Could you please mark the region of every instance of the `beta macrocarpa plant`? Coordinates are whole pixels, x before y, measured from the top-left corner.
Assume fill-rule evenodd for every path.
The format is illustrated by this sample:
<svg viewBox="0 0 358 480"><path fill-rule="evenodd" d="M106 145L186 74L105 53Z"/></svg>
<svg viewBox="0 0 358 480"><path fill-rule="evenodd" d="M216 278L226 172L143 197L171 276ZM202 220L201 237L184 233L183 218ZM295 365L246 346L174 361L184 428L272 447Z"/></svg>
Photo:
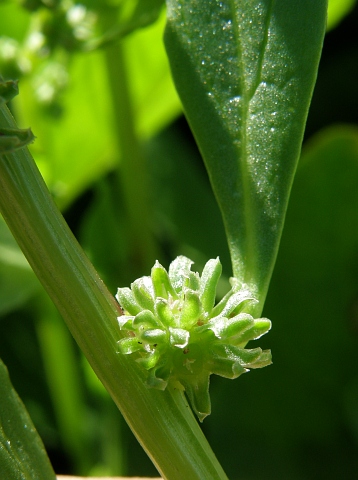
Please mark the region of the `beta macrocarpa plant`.
<svg viewBox="0 0 358 480"><path fill-rule="evenodd" d="M184 256L179 256L171 263L168 271L157 261L152 269L151 276L142 277L133 282L130 288L119 288L116 297L125 313L117 319L124 336L119 342L119 349L122 354L136 354L136 360L148 371L147 384L151 387L164 390L170 381L176 387L185 391L193 409L201 421L210 413L209 380L211 374L216 374L233 380L250 369L263 367L271 363L271 352L260 348L246 349L246 344L251 340L257 339L270 329L271 321L265 318L254 319L250 312L256 300L247 288L235 279L231 279L231 289L215 306L216 290L222 269L220 259L211 259L206 263L201 276L191 270L192 261Z"/></svg>

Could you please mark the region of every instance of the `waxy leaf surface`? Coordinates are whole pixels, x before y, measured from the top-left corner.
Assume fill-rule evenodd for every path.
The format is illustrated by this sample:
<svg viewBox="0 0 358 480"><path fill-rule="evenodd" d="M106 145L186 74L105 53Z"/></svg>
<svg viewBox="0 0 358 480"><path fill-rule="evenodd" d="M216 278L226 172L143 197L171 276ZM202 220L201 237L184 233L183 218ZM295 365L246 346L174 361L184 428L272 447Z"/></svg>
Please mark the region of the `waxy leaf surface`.
<svg viewBox="0 0 358 480"><path fill-rule="evenodd" d="M311 1L273 0L250 1L228 0L168 0L168 20L165 39L174 80L188 119L204 159L223 216L231 254L234 276L247 285L260 300L258 311L262 309L277 252L289 195L299 155L306 118L316 76L325 28L327 5L326 0Z"/></svg>

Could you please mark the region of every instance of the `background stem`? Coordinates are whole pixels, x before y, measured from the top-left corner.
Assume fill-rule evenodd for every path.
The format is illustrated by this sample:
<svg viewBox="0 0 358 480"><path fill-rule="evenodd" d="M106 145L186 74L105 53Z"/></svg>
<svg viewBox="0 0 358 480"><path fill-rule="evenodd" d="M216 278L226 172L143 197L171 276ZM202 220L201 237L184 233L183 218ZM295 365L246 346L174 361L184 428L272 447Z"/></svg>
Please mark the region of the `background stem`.
<svg viewBox="0 0 358 480"><path fill-rule="evenodd" d="M114 132L117 142L120 159L117 170L118 183L127 214L126 225L129 241L129 261L131 265L131 270L138 276L142 275L150 269L157 257L149 206L149 185L145 160L135 126L135 113L133 108L132 95L127 74L125 50L121 41L113 41L106 46L104 53L114 116L113 120ZM102 15L102 20L104 32L109 31L117 24L117 9L115 8Z"/></svg>
<svg viewBox="0 0 358 480"><path fill-rule="evenodd" d="M55 413L57 426L65 449L71 459L76 473L88 471L90 466L88 454L89 446L87 440L86 431L80 419L86 416L85 404L78 363L75 353L73 341L66 327L54 306L46 294L42 293L36 300L37 321L36 326L37 335L46 373L46 377Z"/></svg>

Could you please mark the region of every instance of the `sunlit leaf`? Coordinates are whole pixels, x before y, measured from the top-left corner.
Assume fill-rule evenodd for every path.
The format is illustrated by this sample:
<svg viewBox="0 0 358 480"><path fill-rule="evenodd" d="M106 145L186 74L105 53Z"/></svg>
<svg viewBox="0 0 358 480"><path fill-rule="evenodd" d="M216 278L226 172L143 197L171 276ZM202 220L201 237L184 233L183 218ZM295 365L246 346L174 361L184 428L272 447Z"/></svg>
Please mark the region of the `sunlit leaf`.
<svg viewBox="0 0 358 480"><path fill-rule="evenodd" d="M249 286L261 300L265 298L277 251L291 186L300 150L305 122L315 80L325 28L327 2L306 0L298 4L290 0L253 2L229 1L219 2L215 0L186 2L168 0L168 24L166 32L166 45L175 82L187 116L206 164L216 196L222 211L232 258L234 275Z"/></svg>

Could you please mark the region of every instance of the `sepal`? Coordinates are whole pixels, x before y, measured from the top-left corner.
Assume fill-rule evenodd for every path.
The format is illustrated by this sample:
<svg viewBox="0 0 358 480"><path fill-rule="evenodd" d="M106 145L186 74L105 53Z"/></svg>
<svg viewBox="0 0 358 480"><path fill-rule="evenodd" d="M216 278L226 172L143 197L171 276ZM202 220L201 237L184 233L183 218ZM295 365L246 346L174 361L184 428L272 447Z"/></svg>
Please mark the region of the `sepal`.
<svg viewBox="0 0 358 480"><path fill-rule="evenodd" d="M212 259L208 261L204 267L201 278L200 285L200 298L203 308L204 312L210 312L214 305L216 297L216 290L218 282L222 272L222 267L218 256L216 259Z"/></svg>
<svg viewBox="0 0 358 480"><path fill-rule="evenodd" d="M158 328L162 327L162 323L157 318L150 310L144 310L140 312L134 317L133 324L133 329L137 330L137 331L150 329L154 328Z"/></svg>
<svg viewBox="0 0 358 480"><path fill-rule="evenodd" d="M151 272L151 276L155 297L160 297L167 300L169 294L175 298L176 296L175 290L171 284L167 271L164 268L157 260Z"/></svg>
<svg viewBox="0 0 358 480"><path fill-rule="evenodd" d="M183 328L187 328L189 329L196 324L200 315L202 311L202 306L197 292L188 288L184 288L184 299L181 307L180 324Z"/></svg>
<svg viewBox="0 0 358 480"><path fill-rule="evenodd" d="M156 299L155 304L155 312L158 319L159 320L165 325L175 327L177 326L174 315L168 303L168 301L163 298L158 298Z"/></svg>
<svg viewBox="0 0 358 480"><path fill-rule="evenodd" d="M132 316L124 315L120 315L122 316L117 317L117 319L120 329L127 329L132 330L134 317Z"/></svg>
<svg viewBox="0 0 358 480"><path fill-rule="evenodd" d="M201 423L211 412L211 404L209 392L209 374L203 373L202 375L189 378L191 379L181 379L181 383L182 383L185 389L186 394L190 402L192 408L196 414Z"/></svg>
<svg viewBox="0 0 358 480"><path fill-rule="evenodd" d="M178 295L182 290L184 283L185 279L189 277L190 269L193 261L184 256L179 256L169 265L169 277L175 291Z"/></svg>
<svg viewBox="0 0 358 480"><path fill-rule="evenodd" d="M135 298L136 302L144 309L149 310L154 314L154 291L152 282L151 277L145 276L136 280L131 284L131 288Z"/></svg>
<svg viewBox="0 0 358 480"><path fill-rule="evenodd" d="M127 337L129 338L124 338L119 341L118 344L119 348L119 352L126 355L142 350L144 350L142 343L135 337Z"/></svg>
<svg viewBox="0 0 358 480"><path fill-rule="evenodd" d="M187 330L179 328L173 328L169 327L170 338L170 342L171 346L182 349L186 347L188 344L190 336L190 334Z"/></svg>
<svg viewBox="0 0 358 480"><path fill-rule="evenodd" d="M33 142L35 138L31 130L32 129L20 129L4 128L0 128L0 155L12 153L24 147Z"/></svg>
<svg viewBox="0 0 358 480"><path fill-rule="evenodd" d="M131 315L135 315L139 313L142 309L136 301L133 293L131 289L127 287L123 287L125 288L118 288L116 296L116 298L118 302L121 306L123 310Z"/></svg>
<svg viewBox="0 0 358 480"><path fill-rule="evenodd" d="M218 338L222 340L232 339L234 337L241 335L248 329L254 325L254 321L253 317L249 314L241 313L234 317L229 319L224 317L215 317L208 322L208 328L212 330L216 336Z"/></svg>
<svg viewBox="0 0 358 480"><path fill-rule="evenodd" d="M166 335L167 335L165 331L160 329L149 329L140 333L139 338L144 342L146 342L150 345L157 345L158 343L162 343L165 339Z"/></svg>
<svg viewBox="0 0 358 480"><path fill-rule="evenodd" d="M238 346L244 346L251 340L255 340L259 338L268 332L271 328L271 321L265 318L261 318L255 320L253 325L233 340L233 343Z"/></svg>
<svg viewBox="0 0 358 480"><path fill-rule="evenodd" d="M245 290L234 291L230 297L227 300L223 306L222 310L220 312L220 316L227 317L231 316L236 315L242 311L245 305L245 302L257 303L257 302L249 290L243 289ZM221 304L219 302L218 306Z"/></svg>
<svg viewBox="0 0 358 480"><path fill-rule="evenodd" d="M137 362L141 365L147 370L153 369L157 364L160 358L160 353L158 350L154 350L146 356L137 359Z"/></svg>

